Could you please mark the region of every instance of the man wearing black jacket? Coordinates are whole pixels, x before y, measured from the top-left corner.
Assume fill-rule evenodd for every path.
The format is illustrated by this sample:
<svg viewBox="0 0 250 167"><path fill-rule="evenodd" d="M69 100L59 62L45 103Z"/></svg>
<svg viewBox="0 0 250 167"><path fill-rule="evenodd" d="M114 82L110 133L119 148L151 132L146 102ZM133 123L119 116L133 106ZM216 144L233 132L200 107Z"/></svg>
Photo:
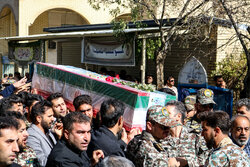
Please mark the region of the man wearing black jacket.
<svg viewBox="0 0 250 167"><path fill-rule="evenodd" d="M58 141L56 145L51 152L48 158L47 162L46 167L87 167L96 165L99 161L100 158L104 158L103 153L101 150L96 150L98 151L93 152L93 157L92 162L89 158L86 153L87 148L91 138L91 128L90 124L91 122L90 118L83 114L79 112L72 112L65 116L63 120L63 125L64 129L63 138L59 141Z"/></svg>
<svg viewBox="0 0 250 167"><path fill-rule="evenodd" d="M118 135L123 129L122 130L123 124L123 115L125 107L124 107L123 103L120 102L116 100L111 99L103 102L100 109L102 124L102 125L99 129L95 130L92 134L92 138L87 151L89 156L90 154L91 156L91 152L95 150L101 149L104 153L105 156L115 155L125 157L124 148L125 150L128 141L127 136L123 135L122 136L121 140L118 139Z"/></svg>

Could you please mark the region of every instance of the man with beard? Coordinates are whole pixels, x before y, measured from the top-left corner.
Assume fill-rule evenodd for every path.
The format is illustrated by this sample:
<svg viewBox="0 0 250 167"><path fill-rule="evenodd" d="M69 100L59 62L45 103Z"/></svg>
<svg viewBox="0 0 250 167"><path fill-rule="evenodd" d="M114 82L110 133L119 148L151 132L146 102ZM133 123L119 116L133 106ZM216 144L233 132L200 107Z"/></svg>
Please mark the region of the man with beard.
<svg viewBox="0 0 250 167"><path fill-rule="evenodd" d="M66 116L67 112L67 107L62 94L57 92L58 93L54 93L50 95L50 96L46 99L52 103L52 108L54 112L54 116L58 119L57 120L62 118Z"/></svg>
<svg viewBox="0 0 250 167"><path fill-rule="evenodd" d="M14 161L14 162L22 166L23 167L38 167L39 165L36 155L33 149L30 147L26 145L27 139L29 135L26 130L25 117L19 113L11 111L8 112L6 112L3 116L11 117L17 121L18 123L18 130L17 128L18 134L18 141L19 151L17 154L16 152L17 156Z"/></svg>
<svg viewBox="0 0 250 167"><path fill-rule="evenodd" d="M192 118L187 121L185 125L189 128L189 132L196 133L200 134L202 129L200 121L201 122L199 118L199 115L204 112L208 112L213 111L213 105L216 104L213 99L214 95L213 91L209 89L203 88L202 88L197 91L197 95L195 107L197 112L196 113Z"/></svg>
<svg viewBox="0 0 250 167"><path fill-rule="evenodd" d="M37 156L39 163L41 166L45 166L46 162L47 162L47 158L50 153L50 152L56 143L56 140L54 136L51 132L50 129L54 121L52 105L49 101L44 100L35 104L32 108L30 116L32 123L31 127L27 130L29 134L28 140L27 141L27 145L34 149L35 152Z"/></svg>
<svg viewBox="0 0 250 167"><path fill-rule="evenodd" d="M241 115L237 115L239 116L234 117L231 122L231 137L234 143L243 149L248 155L250 158L250 139L249 141L250 133L250 121L248 117Z"/></svg>
<svg viewBox="0 0 250 167"><path fill-rule="evenodd" d="M204 139L200 134L194 133L189 133L187 127L183 126L184 120L186 114L186 110L184 105L182 102L173 100L168 102L167 102L166 106L163 109L164 112L168 114L170 118L180 123L180 125L170 129L170 134L167 138L163 139L164 141L163 143L164 147L170 155L172 157L177 157L177 160L180 161L181 166L183 166L187 165L191 167L203 165L208 155L208 150L205 143Z"/></svg>
<svg viewBox="0 0 250 167"><path fill-rule="evenodd" d="M200 120L201 118L202 124L202 135L203 135L206 142L208 148L213 148L213 149L209 155L208 159L206 161L205 166L232 166L249 167L250 165L250 160L248 156L241 148L234 144L230 138L228 136L229 131L230 127L230 120L229 116L226 112L220 111L216 111L218 112L209 112L201 115Z"/></svg>
<svg viewBox="0 0 250 167"><path fill-rule="evenodd" d="M90 127L91 122L90 118L83 114L79 112L72 112L65 116L63 120L64 131L63 134L63 138L59 141L57 143L49 155L46 167L87 167L96 165L99 161L100 158L104 158L103 151L99 150L93 152L93 158L91 162L90 160L86 153L87 148L91 138L91 125Z"/></svg>
<svg viewBox="0 0 250 167"><path fill-rule="evenodd" d="M18 135L17 131L18 127L18 123L13 119L10 117L0 117L0 167L20 167L20 165L13 163L15 159L16 155L16 154L19 150L18 145Z"/></svg>

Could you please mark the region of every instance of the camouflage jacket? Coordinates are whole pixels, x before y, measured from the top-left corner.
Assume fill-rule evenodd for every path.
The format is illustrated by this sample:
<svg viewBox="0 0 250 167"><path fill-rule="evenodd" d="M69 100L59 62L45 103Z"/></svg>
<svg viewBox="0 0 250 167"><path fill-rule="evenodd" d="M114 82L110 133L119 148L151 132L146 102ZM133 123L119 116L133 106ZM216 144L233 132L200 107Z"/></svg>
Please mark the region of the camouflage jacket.
<svg viewBox="0 0 250 167"><path fill-rule="evenodd" d="M222 140L218 147L211 152L208 159L206 160L205 167L248 167L250 166L250 160L246 153L239 147L234 144L233 143L229 137L227 137Z"/></svg>
<svg viewBox="0 0 250 167"><path fill-rule="evenodd" d="M168 165L168 155L161 145L161 143L156 141L151 134L145 131L143 131L141 135L139 135L135 136L133 140L128 143L126 155L128 159L129 159L134 163L136 167L167 167Z"/></svg>
<svg viewBox="0 0 250 167"><path fill-rule="evenodd" d="M179 138L177 138L169 136L167 138L166 137L162 143L164 148L168 153L170 157L179 157L184 158L188 161L188 166L193 167L204 165L206 159L207 159L209 152L208 147L207 149L206 144L204 138L198 134L193 133L189 133L187 127L183 126L181 133Z"/></svg>
<svg viewBox="0 0 250 167"><path fill-rule="evenodd" d="M188 129L189 132L196 133L200 134L202 130L201 122L200 124L198 120L198 119L195 115L194 117L188 118L186 121L185 125Z"/></svg>
<svg viewBox="0 0 250 167"><path fill-rule="evenodd" d="M36 155L36 154L32 148L27 146L27 147L18 153L17 152L17 156L14 161L16 163L23 167L38 167L39 165Z"/></svg>

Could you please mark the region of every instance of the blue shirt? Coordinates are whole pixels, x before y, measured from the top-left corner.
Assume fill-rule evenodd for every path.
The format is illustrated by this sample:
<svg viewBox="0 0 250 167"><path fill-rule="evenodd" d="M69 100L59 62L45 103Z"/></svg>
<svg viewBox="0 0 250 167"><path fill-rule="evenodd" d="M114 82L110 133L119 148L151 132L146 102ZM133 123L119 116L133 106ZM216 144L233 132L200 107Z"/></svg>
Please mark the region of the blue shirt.
<svg viewBox="0 0 250 167"><path fill-rule="evenodd" d="M250 136L247 144L246 144L243 150L248 154L248 155L250 159Z"/></svg>

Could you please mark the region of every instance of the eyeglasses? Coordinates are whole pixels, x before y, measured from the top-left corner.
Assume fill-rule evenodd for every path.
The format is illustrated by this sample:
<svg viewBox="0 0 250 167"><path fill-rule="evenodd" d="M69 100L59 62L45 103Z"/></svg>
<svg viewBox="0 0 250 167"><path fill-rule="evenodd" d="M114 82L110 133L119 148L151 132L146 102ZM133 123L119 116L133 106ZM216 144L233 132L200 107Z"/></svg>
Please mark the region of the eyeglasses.
<svg viewBox="0 0 250 167"><path fill-rule="evenodd" d="M174 80L170 80L170 82L174 82Z"/></svg>
<svg viewBox="0 0 250 167"><path fill-rule="evenodd" d="M90 107L89 109L83 110L78 111L84 113L87 112L88 112L92 110Z"/></svg>

